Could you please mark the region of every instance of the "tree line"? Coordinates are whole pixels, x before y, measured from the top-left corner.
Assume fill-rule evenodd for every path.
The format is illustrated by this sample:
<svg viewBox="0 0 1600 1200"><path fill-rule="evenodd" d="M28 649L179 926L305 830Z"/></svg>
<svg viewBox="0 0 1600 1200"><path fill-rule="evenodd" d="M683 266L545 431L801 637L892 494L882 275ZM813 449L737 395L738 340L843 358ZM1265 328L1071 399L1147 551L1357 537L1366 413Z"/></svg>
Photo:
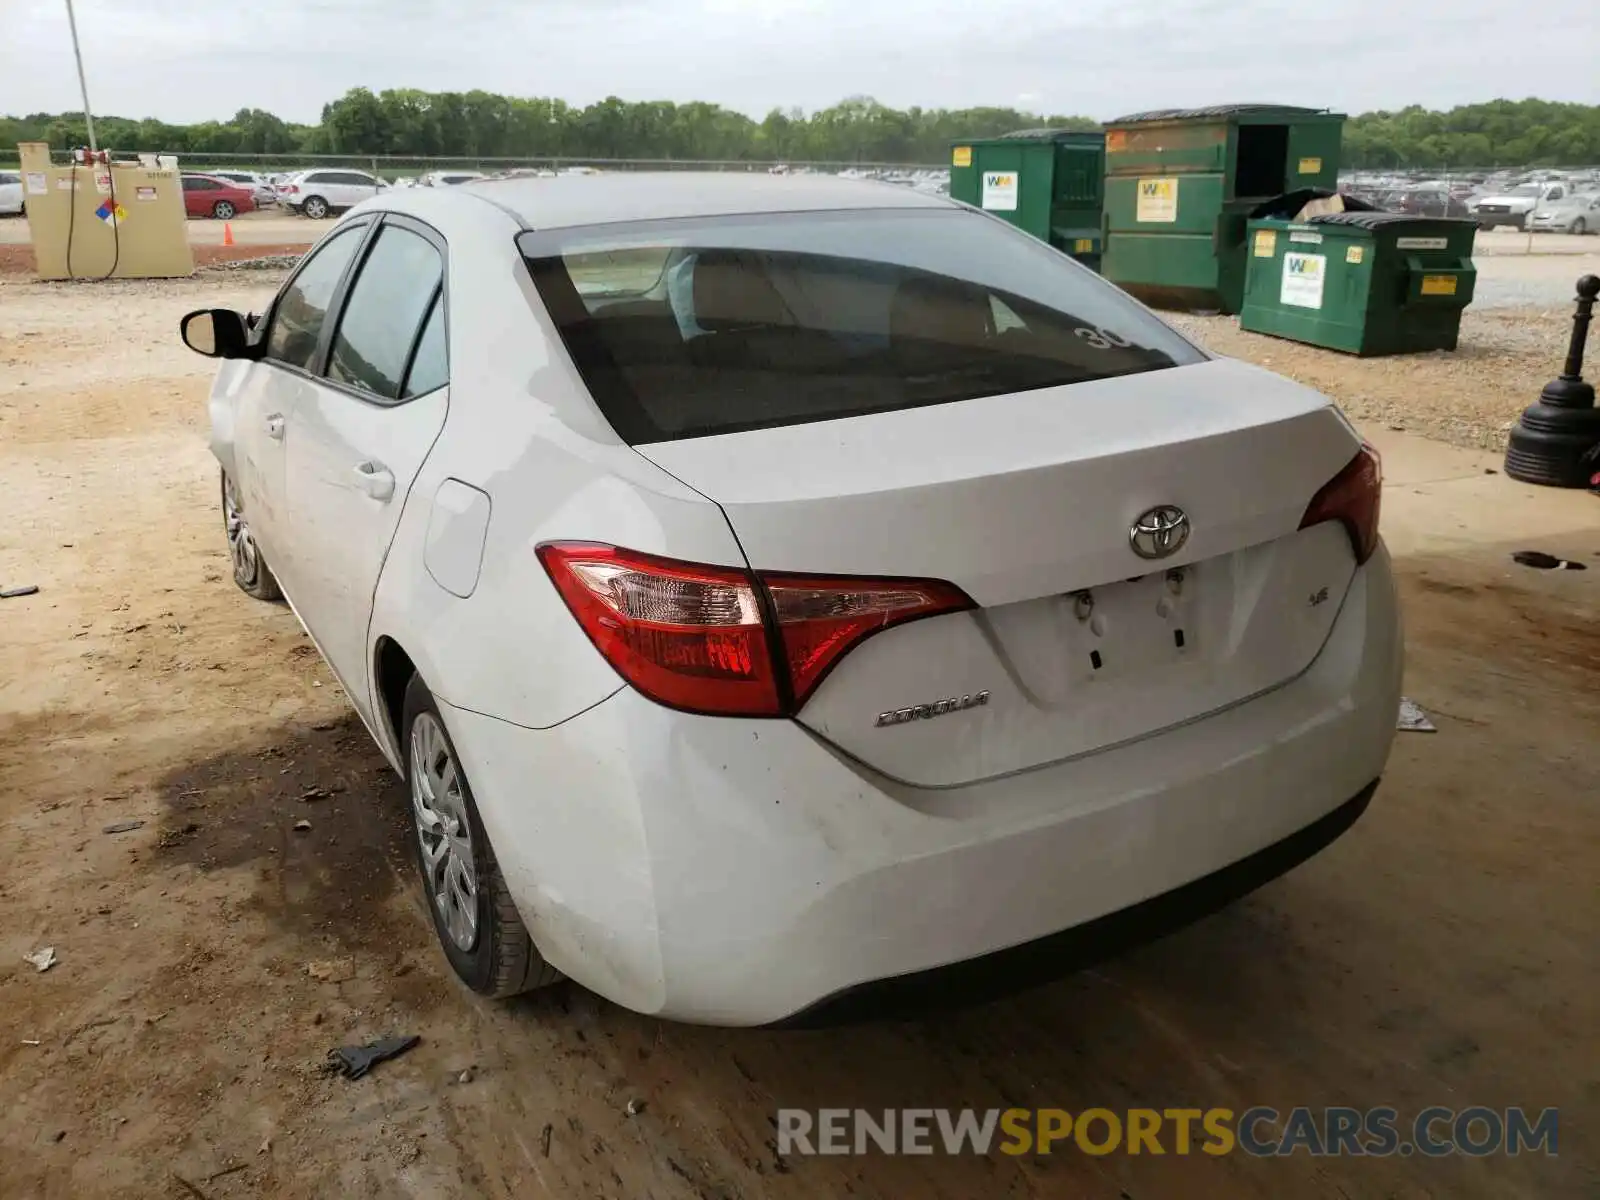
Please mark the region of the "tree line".
<svg viewBox="0 0 1600 1200"><path fill-rule="evenodd" d="M913 163L944 164L952 142L1029 128L1099 129L1099 121L1080 115L1038 115L1002 107L958 109L891 108L863 95L808 114L798 109L773 109L761 121L711 103L627 102L614 96L581 108L553 98L508 97L479 90L464 93L354 89L324 107L318 125L291 124L262 109L240 109L230 120L181 125L108 116L95 119L99 144L120 149L154 150L215 160L232 154L508 158L583 158ZM1495 100L1439 112L1418 107L1357 115L1346 123L1344 165L1357 168L1585 165L1600 163L1600 106L1530 100ZM19 141L44 140L58 150L88 143L82 113L37 114L0 118L0 154Z"/></svg>

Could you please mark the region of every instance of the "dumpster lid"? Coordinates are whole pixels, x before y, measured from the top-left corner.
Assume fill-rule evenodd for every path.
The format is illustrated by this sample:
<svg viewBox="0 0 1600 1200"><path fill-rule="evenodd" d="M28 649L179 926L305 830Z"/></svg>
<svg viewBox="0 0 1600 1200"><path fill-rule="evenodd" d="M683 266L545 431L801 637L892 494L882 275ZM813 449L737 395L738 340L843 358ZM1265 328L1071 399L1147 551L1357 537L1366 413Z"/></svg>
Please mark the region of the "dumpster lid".
<svg viewBox="0 0 1600 1200"><path fill-rule="evenodd" d="M1154 122L1205 119L1267 113L1308 116L1315 115L1333 115L1332 110L1280 104L1243 103L1218 105L1187 109L1161 109L1126 115L1107 122L1108 127Z"/></svg>
<svg viewBox="0 0 1600 1200"><path fill-rule="evenodd" d="M1436 217L1380 211L1345 211L1347 212L1325 214L1308 218L1306 223L1343 225L1372 230L1396 224L1433 224L1448 223L1462 225L1476 225L1475 221L1459 218Z"/></svg>
<svg viewBox="0 0 1600 1200"><path fill-rule="evenodd" d="M1100 142L1105 138L1103 132L1093 131L1045 128L1012 131L998 136L995 140L1050 140L1055 141L1080 140Z"/></svg>

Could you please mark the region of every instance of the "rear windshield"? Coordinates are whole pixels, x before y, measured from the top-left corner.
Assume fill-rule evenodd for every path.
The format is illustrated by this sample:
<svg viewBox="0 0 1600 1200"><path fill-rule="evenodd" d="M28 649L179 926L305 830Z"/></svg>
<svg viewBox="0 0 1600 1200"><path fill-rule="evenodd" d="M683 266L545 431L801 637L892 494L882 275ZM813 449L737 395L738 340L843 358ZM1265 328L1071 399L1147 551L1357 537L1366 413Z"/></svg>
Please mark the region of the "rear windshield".
<svg viewBox="0 0 1600 1200"><path fill-rule="evenodd" d="M1133 374L1200 361L1203 354L1112 286L1043 243L982 214L953 208L821 212L649 222L523 233L518 241L544 302L591 393L621 438L637 444L840 418Z"/></svg>

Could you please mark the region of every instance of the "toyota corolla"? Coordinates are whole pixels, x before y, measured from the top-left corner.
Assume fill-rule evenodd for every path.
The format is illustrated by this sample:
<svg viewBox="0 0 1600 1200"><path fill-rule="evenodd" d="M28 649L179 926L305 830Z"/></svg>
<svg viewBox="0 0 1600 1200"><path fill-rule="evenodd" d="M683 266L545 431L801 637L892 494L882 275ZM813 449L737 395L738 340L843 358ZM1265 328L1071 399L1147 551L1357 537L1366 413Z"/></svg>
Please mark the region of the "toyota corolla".
<svg viewBox="0 0 1600 1200"><path fill-rule="evenodd" d="M826 177L673 175L500 180L385 194L356 208L310 252L259 319L211 309L184 318L185 342L223 360L209 404L233 577L252 597L288 600L409 792L419 870L443 953L467 986L500 997L569 977L622 1005L677 1019L736 1025L833 1019L864 1007L989 993L1050 976L1200 916L1291 868L1348 829L1370 800L1393 740L1403 653L1395 592L1379 529L1380 463L1326 397L1267 372L1207 354L1092 272L995 218L933 195Z"/></svg>

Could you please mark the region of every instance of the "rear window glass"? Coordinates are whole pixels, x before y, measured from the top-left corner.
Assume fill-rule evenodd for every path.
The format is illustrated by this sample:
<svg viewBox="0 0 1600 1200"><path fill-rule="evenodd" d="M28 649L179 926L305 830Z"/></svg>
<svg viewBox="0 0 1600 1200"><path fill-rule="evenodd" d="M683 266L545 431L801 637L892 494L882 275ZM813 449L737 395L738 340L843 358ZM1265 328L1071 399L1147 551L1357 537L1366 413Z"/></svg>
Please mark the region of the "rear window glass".
<svg viewBox="0 0 1600 1200"><path fill-rule="evenodd" d="M518 244L578 371L620 437L635 444L862 415L1132 374L1200 361L1204 355L1125 295L1050 247L991 218L953 209L820 212L643 223L523 233Z"/></svg>

